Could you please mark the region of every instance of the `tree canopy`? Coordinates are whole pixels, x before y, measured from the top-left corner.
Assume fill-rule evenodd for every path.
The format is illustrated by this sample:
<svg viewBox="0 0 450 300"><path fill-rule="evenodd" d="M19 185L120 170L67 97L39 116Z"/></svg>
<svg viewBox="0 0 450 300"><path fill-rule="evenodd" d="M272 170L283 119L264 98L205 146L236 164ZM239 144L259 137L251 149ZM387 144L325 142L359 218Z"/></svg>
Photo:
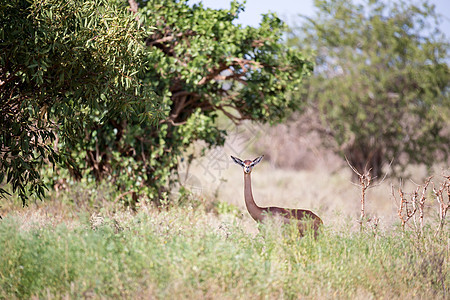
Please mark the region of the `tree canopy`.
<svg viewBox="0 0 450 300"><path fill-rule="evenodd" d="M259 27L250 27L234 24L244 6L233 1L228 9L209 9L200 4L191 5L186 1L170 1L160 0L138 1L139 8L131 7L135 14L130 13L124 1L111 0L69 1L46 0L29 2L16 0L10 4L4 1L5 13L2 25L13 19L2 31L2 82L1 86L3 128L2 153L2 169L8 173L7 181L22 194L25 183L30 183L40 193L41 184L38 169L43 162L59 160L54 183L68 171L73 178L92 178L109 181L120 190L131 193L134 199L143 194L155 200L160 199L173 181L180 158L194 141L203 141L207 148L223 144L226 132L217 126L216 120L220 116L238 123L243 120L274 123L283 119L291 112L301 108L303 100L291 97L293 92L301 88L302 80L312 72L312 65L299 51L285 47L282 38L287 26L274 14L265 15Z"/></svg>
<svg viewBox="0 0 450 300"><path fill-rule="evenodd" d="M433 6L425 0L417 4L403 1L388 2L376 0L369 0L360 2L339 0L315 1L317 14L289 32L289 43L305 51L315 53L316 71L309 82L310 88L308 102L314 109L321 123L317 128L326 142L338 153L344 154L357 169L372 168L374 175L380 175L382 165L394 159L394 166L402 167L410 163L424 163L428 165L447 159L449 152L450 108L449 89L450 75L448 64L449 43L438 27L440 19Z"/></svg>
<svg viewBox="0 0 450 300"><path fill-rule="evenodd" d="M144 41L148 50L146 58L147 71L141 77L142 84L149 84L162 99L161 106L165 114L157 127L134 118L115 118L104 124L99 124L91 128L88 138L76 148L68 149L77 159L80 168L86 170L86 175L98 179L108 178L124 191L133 191L133 197L143 193L154 199L160 199L176 177L172 176L176 172L179 161L193 141L204 141L207 148L223 144L226 133L216 125L219 114L236 122L247 119L262 122L277 122L301 106L301 100L290 97L290 93L300 88L302 80L312 69L312 64L303 57L300 52L283 46L282 36L287 26L275 15L265 15L259 27L245 27L233 24L244 7L236 2L232 2L229 9L209 9L200 4L191 5L186 1L151 0L147 1L138 1L139 7L137 16L144 26L154 26L153 33L145 37Z"/></svg>
<svg viewBox="0 0 450 300"><path fill-rule="evenodd" d="M0 115L0 184L4 179L12 186L12 190L20 195L24 201L29 194L43 195L44 187L39 168L44 164L58 164L77 173L75 166L59 145L69 148L85 137L85 131L93 120L100 124L113 116L132 114L136 109L148 113L140 117L150 123L157 118L158 110L152 89L137 79L138 74L143 71L146 52L141 41L148 32L142 27L138 27L134 17L124 8L119 8L104 0L72 0L68 1L48 0L40 1L2 0L0 4ZM0 188L0 195L5 195L6 190Z"/></svg>

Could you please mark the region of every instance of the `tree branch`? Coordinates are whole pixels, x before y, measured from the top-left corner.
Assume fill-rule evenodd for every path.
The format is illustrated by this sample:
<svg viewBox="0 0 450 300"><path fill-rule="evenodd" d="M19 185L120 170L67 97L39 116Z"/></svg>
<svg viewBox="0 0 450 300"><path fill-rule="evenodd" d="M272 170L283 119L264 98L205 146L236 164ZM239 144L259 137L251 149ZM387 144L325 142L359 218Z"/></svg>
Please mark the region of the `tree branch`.
<svg viewBox="0 0 450 300"><path fill-rule="evenodd" d="M134 12L132 13L137 14L138 10L138 8L139 4L134 0L128 0L128 2L130 6L129 11ZM139 18L137 17L136 17L137 19Z"/></svg>

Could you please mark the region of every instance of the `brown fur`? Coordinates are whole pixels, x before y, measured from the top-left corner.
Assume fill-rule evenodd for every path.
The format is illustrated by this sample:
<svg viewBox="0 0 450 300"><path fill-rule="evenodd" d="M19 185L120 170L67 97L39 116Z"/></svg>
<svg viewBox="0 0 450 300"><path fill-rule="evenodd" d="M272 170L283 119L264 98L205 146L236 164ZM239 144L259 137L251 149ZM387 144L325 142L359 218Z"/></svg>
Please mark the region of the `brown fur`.
<svg viewBox="0 0 450 300"><path fill-rule="evenodd" d="M261 161L262 157L259 157L252 161L248 160L243 161L232 156L233 161L244 168L244 196L247 209L254 220L260 222L269 216L281 216L286 224L294 220L298 220L297 224L300 234L303 235L307 229L313 229L316 236L319 229L323 222L318 216L309 210L297 209L288 209L277 207L259 207L255 202L253 198L251 184L251 173L253 166Z"/></svg>

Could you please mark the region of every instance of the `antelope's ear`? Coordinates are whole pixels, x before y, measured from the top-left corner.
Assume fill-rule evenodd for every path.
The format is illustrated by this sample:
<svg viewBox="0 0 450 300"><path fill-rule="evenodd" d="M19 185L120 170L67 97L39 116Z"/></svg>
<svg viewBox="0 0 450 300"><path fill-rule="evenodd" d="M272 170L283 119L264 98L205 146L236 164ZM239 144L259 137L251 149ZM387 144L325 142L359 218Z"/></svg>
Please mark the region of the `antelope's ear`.
<svg viewBox="0 0 450 300"><path fill-rule="evenodd" d="M232 160L237 164L243 167L244 166L244 162L240 159L236 157L232 156L231 155Z"/></svg>
<svg viewBox="0 0 450 300"><path fill-rule="evenodd" d="M250 164L252 167L257 164L263 159L264 155L263 155L259 157L258 157L252 161L252 163Z"/></svg>

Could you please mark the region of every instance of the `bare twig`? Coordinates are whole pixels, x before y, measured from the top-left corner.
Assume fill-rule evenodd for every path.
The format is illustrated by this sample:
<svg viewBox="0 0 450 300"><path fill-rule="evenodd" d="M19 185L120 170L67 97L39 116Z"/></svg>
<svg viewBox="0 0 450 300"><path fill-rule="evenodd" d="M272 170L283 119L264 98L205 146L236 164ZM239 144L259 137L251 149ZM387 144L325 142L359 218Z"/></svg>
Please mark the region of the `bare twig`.
<svg viewBox="0 0 450 300"><path fill-rule="evenodd" d="M135 192L132 190L125 192L119 195L115 198L114 203L118 203L119 200L125 196L131 194Z"/></svg>
<svg viewBox="0 0 450 300"><path fill-rule="evenodd" d="M135 20L139 22L138 9L139 4L134 0L128 0L128 2L130 6L130 7L127 9L135 15Z"/></svg>
<svg viewBox="0 0 450 300"><path fill-rule="evenodd" d="M128 0L130 7L129 6L129 11L134 12L132 13L137 14L139 4L134 0Z"/></svg>
<svg viewBox="0 0 450 300"><path fill-rule="evenodd" d="M421 233L423 234L424 220L424 211L426 196L426 191L429 184L431 182L432 176L431 176L426 179L425 183L422 188L422 192L421 197L418 201L419 219ZM420 187L416 188L419 189L419 188Z"/></svg>
<svg viewBox="0 0 450 300"><path fill-rule="evenodd" d="M439 188L440 189L436 189L434 183L432 183L433 185L433 192L439 204L439 216L440 222L437 230L436 231L435 236L444 229L446 215L448 211L450 208L450 175L446 176L443 177L446 178L446 179ZM447 193L447 201L445 201L444 196L444 191L448 192Z"/></svg>
<svg viewBox="0 0 450 300"><path fill-rule="evenodd" d="M375 185L371 185L370 188L373 188L379 186L383 183L386 178L388 174L388 172L386 172L381 180L382 181L380 181L376 184ZM389 164L388 167L388 169L390 169L392 164L394 160L395 159L392 159ZM375 176L374 180L376 178Z"/></svg>
<svg viewBox="0 0 450 300"><path fill-rule="evenodd" d="M364 229L363 228L363 224L366 218L365 208L366 196L366 191L371 188L376 187L382 184L386 178L389 172L386 172L381 180L377 184L373 185L373 181L371 181L377 177L372 177L371 173L372 169L368 169L368 161L364 169L364 173L360 173L349 161L345 155L345 159L348 165L352 170L359 178L359 184L351 183L357 186L361 189L361 211L359 223L360 223L360 230ZM374 221L374 228L377 228L379 220L380 219L376 217L366 220L367 222ZM393 158L388 165L389 170L393 162Z"/></svg>
<svg viewBox="0 0 450 300"><path fill-rule="evenodd" d="M370 169L366 171L362 174L356 170L356 168L351 165L346 156L345 158L347 162L347 163L354 173L358 175L359 179L359 186L361 189L361 208L360 221L359 219L360 225L360 229L361 231L363 227L363 223L366 216L365 213L365 198L366 190L370 187L372 178L370 173L371 169Z"/></svg>
<svg viewBox="0 0 450 300"><path fill-rule="evenodd" d="M400 198L397 211L398 216L401 221L401 225L403 230L404 230L406 224L415 214L417 210L417 206L415 202L416 196L415 192L412 196L411 202L410 200L409 202L403 191L400 183L400 186L398 190L399 196ZM392 185L391 190L395 201L396 199L393 186Z"/></svg>

